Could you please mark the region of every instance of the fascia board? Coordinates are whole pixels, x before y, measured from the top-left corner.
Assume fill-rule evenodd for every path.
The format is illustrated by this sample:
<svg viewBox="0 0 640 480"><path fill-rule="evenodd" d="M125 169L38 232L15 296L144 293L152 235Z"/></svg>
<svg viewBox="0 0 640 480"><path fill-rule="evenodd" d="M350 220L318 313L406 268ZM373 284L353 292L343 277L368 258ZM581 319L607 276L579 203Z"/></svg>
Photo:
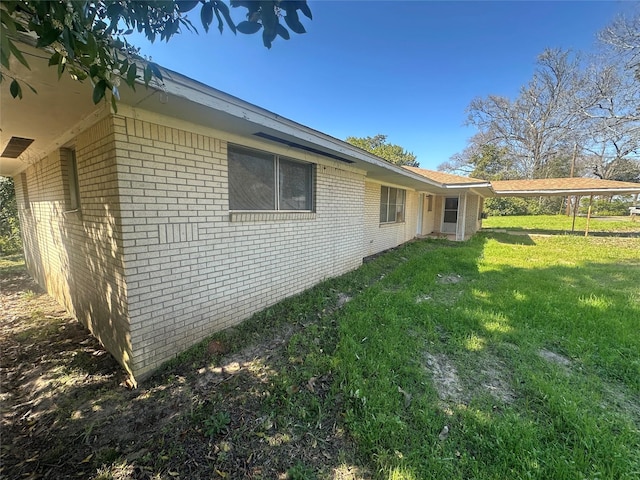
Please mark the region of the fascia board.
<svg viewBox="0 0 640 480"><path fill-rule="evenodd" d="M341 155L357 159L365 163L390 171L403 177L412 179L426 185L446 189L444 185L389 163L365 151L340 140L271 112L267 110L220 91L172 71L162 68L164 85L159 89L165 93L195 102L212 109L220 111L263 127L274 130L329 150Z"/></svg>

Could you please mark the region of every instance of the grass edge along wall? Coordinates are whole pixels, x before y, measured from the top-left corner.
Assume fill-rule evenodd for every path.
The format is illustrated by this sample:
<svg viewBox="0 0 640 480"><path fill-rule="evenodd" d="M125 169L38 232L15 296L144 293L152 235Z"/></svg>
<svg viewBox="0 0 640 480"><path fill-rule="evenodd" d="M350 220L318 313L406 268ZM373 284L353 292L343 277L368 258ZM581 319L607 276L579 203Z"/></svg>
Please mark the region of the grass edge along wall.
<svg viewBox="0 0 640 480"><path fill-rule="evenodd" d="M301 154L254 139L239 138L219 131L192 134L195 126L139 110L122 109L119 115L104 117L66 146L27 168L17 179L28 269L41 285L91 330L136 380L144 379L163 363L211 333L238 323L253 313L324 280L358 267L363 257L404 243L416 235L418 193L407 188L406 221L380 225L380 184L367 181L365 172L310 153ZM314 210L307 211L228 212L227 141L267 152L281 153L314 166ZM77 173L79 205L71 209L70 175ZM78 172L71 172L65 151L73 151Z"/></svg>

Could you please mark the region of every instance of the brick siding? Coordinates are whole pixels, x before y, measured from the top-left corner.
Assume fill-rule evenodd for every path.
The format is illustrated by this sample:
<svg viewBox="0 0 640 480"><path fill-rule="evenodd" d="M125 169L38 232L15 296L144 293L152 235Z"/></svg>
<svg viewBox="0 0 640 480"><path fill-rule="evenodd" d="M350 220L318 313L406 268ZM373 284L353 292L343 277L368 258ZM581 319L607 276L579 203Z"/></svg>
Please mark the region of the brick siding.
<svg viewBox="0 0 640 480"><path fill-rule="evenodd" d="M414 191L406 190L405 217L405 221L400 223L380 224L380 207L381 185L377 183L370 182L366 182L365 187L365 196L364 200L365 208L365 215L364 226L365 230L364 243L364 249L365 255L371 255L399 245L414 238L417 230L418 194Z"/></svg>
<svg viewBox="0 0 640 480"><path fill-rule="evenodd" d="M118 170L132 343L134 347L134 372L141 379L169 359L211 333L236 324L254 313L287 297L300 292L327 278L336 276L358 267L362 262L364 174L334 161L304 153L299 159L315 162L315 213L228 212L227 143L220 132L190 133L197 129L187 123L175 129L176 120L165 122L157 115L146 119L144 112L136 111L137 119L121 116L115 117ZM275 153L273 146L253 142L251 146ZM287 151L286 156L296 158L295 152Z"/></svg>
<svg viewBox="0 0 640 480"><path fill-rule="evenodd" d="M91 331L126 369L131 372L131 345L129 341L126 286L122 253L123 247L116 177L114 134L111 119L105 118L79 135L71 147L76 149L81 209L70 211L68 150L59 149L28 168L16 179L21 227L27 267L34 279ZM25 202L25 191L28 191L28 203Z"/></svg>

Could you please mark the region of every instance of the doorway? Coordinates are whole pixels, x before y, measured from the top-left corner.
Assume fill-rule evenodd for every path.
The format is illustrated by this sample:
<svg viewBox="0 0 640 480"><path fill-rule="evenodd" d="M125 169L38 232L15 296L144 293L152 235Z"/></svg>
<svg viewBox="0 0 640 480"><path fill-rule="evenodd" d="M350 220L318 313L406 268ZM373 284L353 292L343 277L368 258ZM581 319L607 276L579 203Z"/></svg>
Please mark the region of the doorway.
<svg viewBox="0 0 640 480"><path fill-rule="evenodd" d="M459 197L446 197L444 203L442 230L441 228L442 233L456 233L457 229L458 211Z"/></svg>

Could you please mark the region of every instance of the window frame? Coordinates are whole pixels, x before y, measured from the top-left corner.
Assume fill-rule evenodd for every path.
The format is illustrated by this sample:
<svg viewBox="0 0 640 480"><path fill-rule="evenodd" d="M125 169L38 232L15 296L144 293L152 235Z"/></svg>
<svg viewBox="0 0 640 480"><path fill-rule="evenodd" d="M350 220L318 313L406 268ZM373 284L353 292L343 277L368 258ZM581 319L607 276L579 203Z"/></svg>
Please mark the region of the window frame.
<svg viewBox="0 0 640 480"><path fill-rule="evenodd" d="M60 153L64 175L66 212L75 212L80 211L81 207L77 160L76 150L74 146L69 147L60 148Z"/></svg>
<svg viewBox="0 0 640 480"><path fill-rule="evenodd" d="M20 174L21 185L23 201L25 210L31 210L31 205L29 195L29 191L27 177L26 172L22 171Z"/></svg>
<svg viewBox="0 0 640 480"><path fill-rule="evenodd" d="M273 200L274 209L269 208L265 209L255 208L245 209L237 208L231 209L231 197L232 193L230 175L230 169L228 168L228 197L229 211L233 212L288 213L311 213L315 212L315 203L316 193L315 189L316 179L316 164L299 160L294 158L257 149L240 145L232 144L228 144L227 151L227 160L229 163L230 158L229 154L234 150L239 153L248 153L255 152L257 157L265 160L263 156L270 156L273 163L273 175L272 182L274 199ZM281 185L281 161L292 163L305 166L308 170L309 179L305 188L308 196L309 208L301 209L285 209L281 208L281 193L283 189Z"/></svg>
<svg viewBox="0 0 640 480"><path fill-rule="evenodd" d="M405 223L406 211L406 189L404 189L383 185L381 185L380 196L380 207L379 216L380 224L384 225ZM401 203L398 202L398 193L402 193ZM392 203L392 192L395 193L395 197ZM390 215L392 204L393 206L393 215ZM386 211L383 220L383 207ZM382 200L386 198L386 203Z"/></svg>

